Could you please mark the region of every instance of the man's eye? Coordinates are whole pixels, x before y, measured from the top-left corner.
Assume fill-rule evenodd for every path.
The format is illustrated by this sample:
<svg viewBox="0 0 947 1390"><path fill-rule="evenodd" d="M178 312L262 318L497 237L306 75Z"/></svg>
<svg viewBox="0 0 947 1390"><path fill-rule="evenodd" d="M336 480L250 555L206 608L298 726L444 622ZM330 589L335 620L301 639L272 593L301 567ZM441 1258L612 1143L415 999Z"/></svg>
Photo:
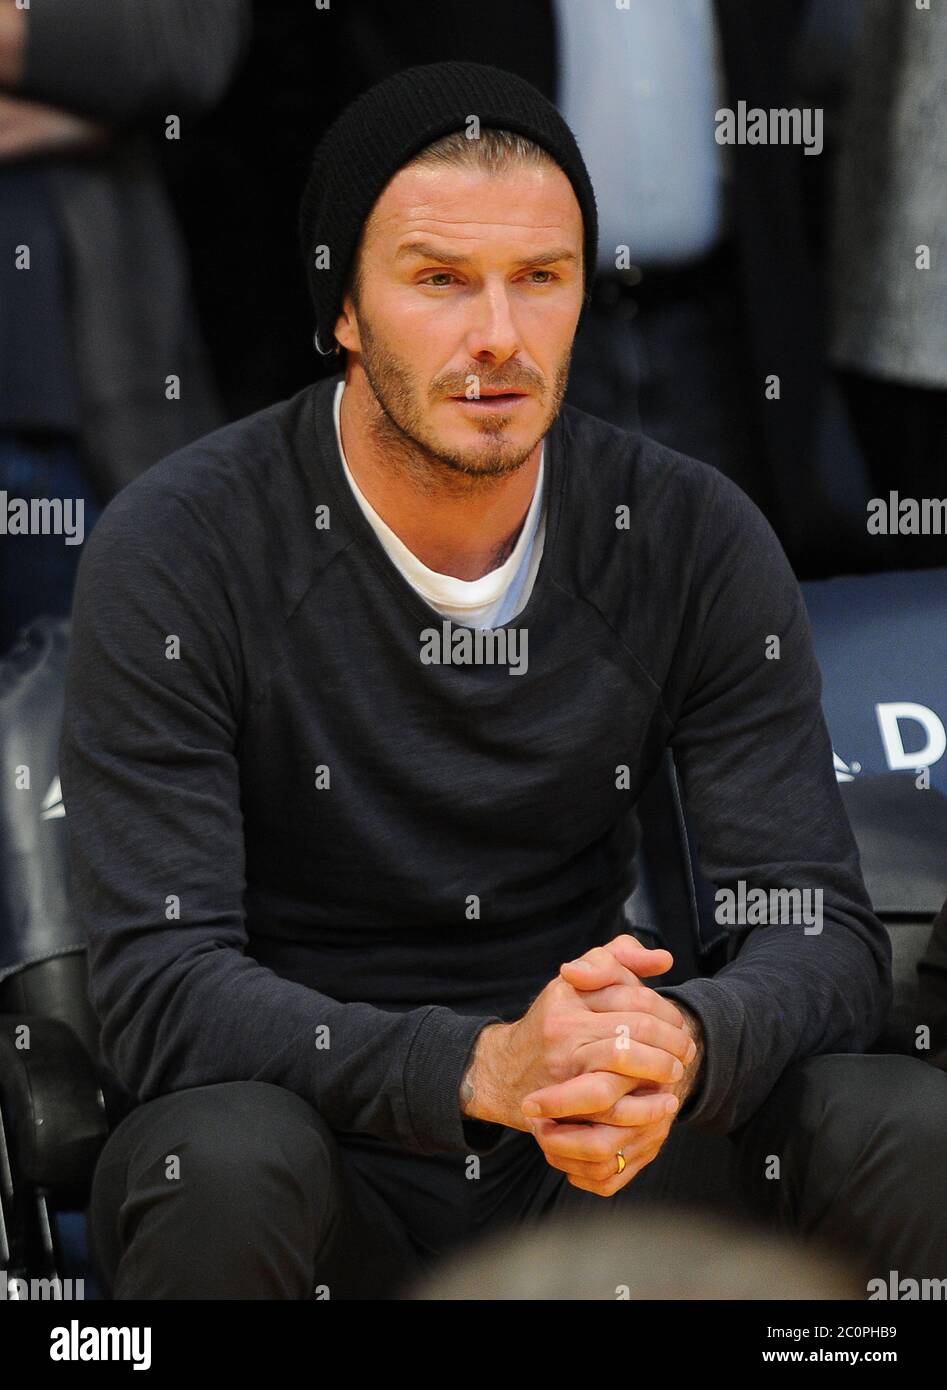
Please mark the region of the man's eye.
<svg viewBox="0 0 947 1390"><path fill-rule="evenodd" d="M434 287L444 287L433 282L437 281L451 281L457 278L449 272L434 272L423 279L420 283L434 285ZM558 278L554 272L539 269L529 273L529 277L540 275L548 278L532 282L541 285L547 285Z"/></svg>

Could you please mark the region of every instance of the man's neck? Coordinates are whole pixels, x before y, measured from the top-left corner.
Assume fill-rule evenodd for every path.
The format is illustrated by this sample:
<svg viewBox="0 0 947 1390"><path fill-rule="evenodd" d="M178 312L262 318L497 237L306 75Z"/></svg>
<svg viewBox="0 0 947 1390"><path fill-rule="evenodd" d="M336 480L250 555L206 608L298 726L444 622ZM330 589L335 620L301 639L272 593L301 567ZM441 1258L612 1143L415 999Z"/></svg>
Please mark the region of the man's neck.
<svg viewBox="0 0 947 1390"><path fill-rule="evenodd" d="M499 478L477 478L446 471L441 463L386 437L391 425L386 416L377 422L378 404L371 398L377 424L362 403L358 382L349 380L341 398L340 425L345 460L361 492L381 518L420 561L434 571L468 581L477 579L502 565L514 549L534 495L542 453L542 440L519 469Z"/></svg>

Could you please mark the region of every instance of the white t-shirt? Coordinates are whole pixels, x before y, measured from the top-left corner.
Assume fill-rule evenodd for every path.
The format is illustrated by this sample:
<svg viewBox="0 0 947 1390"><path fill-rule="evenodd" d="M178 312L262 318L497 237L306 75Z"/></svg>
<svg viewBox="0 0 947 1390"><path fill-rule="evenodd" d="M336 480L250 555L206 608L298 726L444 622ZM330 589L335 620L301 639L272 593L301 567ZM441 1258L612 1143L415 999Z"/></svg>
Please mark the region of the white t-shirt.
<svg viewBox="0 0 947 1390"><path fill-rule="evenodd" d="M337 441L345 475L357 501L392 562L426 602L443 616L469 627L492 628L512 620L525 606L532 590L543 549L546 509L543 505L544 443L532 502L513 551L502 565L476 580L467 581L429 569L413 554L373 508L360 489L348 466L342 445L340 423L341 399L346 383L339 381L334 400L334 416Z"/></svg>

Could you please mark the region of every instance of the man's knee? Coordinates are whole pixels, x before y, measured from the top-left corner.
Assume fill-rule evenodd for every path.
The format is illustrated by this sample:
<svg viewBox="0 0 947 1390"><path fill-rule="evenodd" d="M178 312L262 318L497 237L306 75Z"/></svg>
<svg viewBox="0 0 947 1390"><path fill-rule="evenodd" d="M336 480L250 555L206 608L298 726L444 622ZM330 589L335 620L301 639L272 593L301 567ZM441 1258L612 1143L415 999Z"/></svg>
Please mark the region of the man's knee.
<svg viewBox="0 0 947 1390"><path fill-rule="evenodd" d="M872 1155L877 1159L883 1155L891 1166L900 1164L905 1172L930 1173L933 1164L941 1165L947 1146L947 1076L919 1059L900 1054L826 1054L805 1059L788 1068L773 1098L785 1106L790 1125L807 1135L824 1152L829 1148L836 1163L848 1168Z"/></svg>
<svg viewBox="0 0 947 1390"><path fill-rule="evenodd" d="M270 1247L287 1250L286 1265L296 1282L308 1282L310 1265L334 1219L339 1199L338 1151L330 1129L318 1113L298 1095L266 1082L242 1081L194 1088L160 1097L133 1110L114 1131L100 1155L93 1183L91 1212L98 1265L108 1282L136 1239L141 1250L126 1263L154 1268L156 1287L174 1264L182 1269L193 1261L194 1279L208 1285L228 1277L251 1286L257 1275L251 1267L239 1268ZM215 1270L201 1267L202 1251L214 1250Z"/></svg>
<svg viewBox="0 0 947 1390"><path fill-rule="evenodd" d="M868 1160L883 1157L893 1166L928 1168L934 1157L947 1151L947 1076L917 1059L899 1054L831 1054L806 1057L788 1066L772 1091L738 1137L747 1171L752 1175L771 1172L774 1157L789 1161L799 1174L813 1164L827 1176L845 1173Z"/></svg>
<svg viewBox="0 0 947 1390"><path fill-rule="evenodd" d="M291 1174L298 1180L305 1174L328 1180L335 1152L335 1139L319 1114L297 1094L266 1082L241 1081L204 1086L173 1093L144 1104L125 1119L108 1141L126 1148L129 1182L155 1177L199 1197L219 1192L222 1186L250 1191L260 1184ZM127 1139L120 1133L125 1125L130 1126Z"/></svg>
<svg viewBox="0 0 947 1390"><path fill-rule="evenodd" d="M913 1131L943 1138L947 1124L947 1075L915 1058L901 1054L827 1054L806 1059L795 1066L802 1089L811 1095L814 1108L847 1112L854 1122L865 1124L883 1122L900 1124Z"/></svg>

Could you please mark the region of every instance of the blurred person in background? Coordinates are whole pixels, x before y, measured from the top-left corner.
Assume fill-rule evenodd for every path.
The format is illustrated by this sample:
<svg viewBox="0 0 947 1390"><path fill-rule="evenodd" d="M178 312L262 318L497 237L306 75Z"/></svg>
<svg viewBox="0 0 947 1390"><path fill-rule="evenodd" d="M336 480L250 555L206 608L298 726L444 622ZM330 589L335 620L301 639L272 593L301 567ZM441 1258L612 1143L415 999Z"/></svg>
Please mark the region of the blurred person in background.
<svg viewBox="0 0 947 1390"><path fill-rule="evenodd" d="M120 488L161 456L223 422L223 414L192 309L185 247L155 168L152 142L165 134L168 117L180 117L185 142L192 123L217 102L247 50L250 34L249 0L36 0L27 8L0 0L0 490L5 492L3 512L20 500L67 499L75 522L70 544L62 534L22 534L6 526L0 538L0 653L9 649L22 625L41 613L68 613L81 544L103 507Z"/></svg>
<svg viewBox="0 0 947 1390"><path fill-rule="evenodd" d="M947 498L947 65L947 10L943 5L926 8L884 0L867 0L864 6L837 169L832 252L833 318L831 348L869 467L871 490L866 497L934 498ZM880 564L906 569L947 564L947 516L938 535L896 531L872 537Z"/></svg>

